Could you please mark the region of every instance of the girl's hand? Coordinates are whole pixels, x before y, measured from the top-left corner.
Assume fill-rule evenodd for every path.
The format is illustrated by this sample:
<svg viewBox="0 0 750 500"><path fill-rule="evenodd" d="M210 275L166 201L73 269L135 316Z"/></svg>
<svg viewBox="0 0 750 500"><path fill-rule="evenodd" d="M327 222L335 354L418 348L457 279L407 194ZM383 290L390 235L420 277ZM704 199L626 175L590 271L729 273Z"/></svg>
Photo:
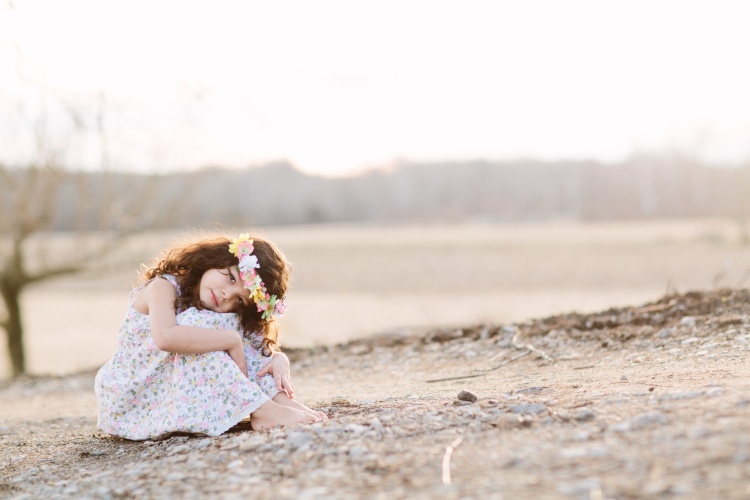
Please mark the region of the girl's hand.
<svg viewBox="0 0 750 500"><path fill-rule="evenodd" d="M245 377L248 377L248 372L247 361L245 355L244 349L241 341L238 346L234 346L226 351L237 365Z"/></svg>
<svg viewBox="0 0 750 500"><path fill-rule="evenodd" d="M291 380L291 370L288 358L284 353L277 352L273 354L272 359L258 372L257 376L260 377L267 374L271 374L274 378L278 390L285 393L289 399L293 399L294 390Z"/></svg>

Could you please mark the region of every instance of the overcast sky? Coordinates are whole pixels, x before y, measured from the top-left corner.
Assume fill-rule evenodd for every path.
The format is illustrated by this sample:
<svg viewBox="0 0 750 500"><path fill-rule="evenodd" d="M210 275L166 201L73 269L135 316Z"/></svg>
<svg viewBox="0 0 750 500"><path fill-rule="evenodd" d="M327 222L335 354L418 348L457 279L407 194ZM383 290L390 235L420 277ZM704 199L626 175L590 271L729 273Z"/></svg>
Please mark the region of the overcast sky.
<svg viewBox="0 0 750 500"><path fill-rule="evenodd" d="M709 161L734 163L750 160L750 71L748 65L750 2L631 1L343 1L237 2L207 1L6 0L0 9L0 161L19 162L33 157L32 132L43 130L71 164L98 165L103 143L112 164L127 168L194 168L209 164L239 166L286 158L302 170L332 175L391 164L395 159L426 160L533 157L542 159L583 158L616 161L636 152L675 151ZM102 110L104 143L96 135L96 115ZM66 109L80 113L81 128L72 127Z"/></svg>

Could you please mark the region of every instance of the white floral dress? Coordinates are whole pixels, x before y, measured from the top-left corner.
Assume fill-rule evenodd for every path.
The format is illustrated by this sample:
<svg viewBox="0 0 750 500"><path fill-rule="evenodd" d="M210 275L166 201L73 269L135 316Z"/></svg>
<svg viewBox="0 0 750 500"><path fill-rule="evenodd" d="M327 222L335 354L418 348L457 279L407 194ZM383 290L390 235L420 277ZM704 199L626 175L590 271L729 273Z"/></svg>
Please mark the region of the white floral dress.
<svg viewBox="0 0 750 500"><path fill-rule="evenodd" d="M155 345L150 329L149 316L134 310L133 303L147 282L131 292L127 315L119 331L117 353L96 373L95 388L98 406L98 427L107 433L132 440L156 439L174 432L199 433L214 436L221 434L245 418L278 393L272 376L268 375L258 378L256 373L271 359L262 355L259 349L260 335L253 335L243 341L247 360L249 378L245 377L228 354L223 351L189 355L162 351ZM240 330L237 314L215 312L190 308L176 315L177 324L214 329ZM179 288L174 276L164 275L175 287Z"/></svg>

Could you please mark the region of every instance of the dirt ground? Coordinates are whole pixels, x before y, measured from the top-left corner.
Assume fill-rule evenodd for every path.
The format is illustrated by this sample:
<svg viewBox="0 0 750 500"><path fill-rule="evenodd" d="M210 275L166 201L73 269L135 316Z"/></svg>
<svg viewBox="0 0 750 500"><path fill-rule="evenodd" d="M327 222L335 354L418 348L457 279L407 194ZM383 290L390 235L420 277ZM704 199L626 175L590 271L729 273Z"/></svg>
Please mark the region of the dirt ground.
<svg viewBox="0 0 750 500"><path fill-rule="evenodd" d="M485 324L382 336L334 346L290 351L298 399L330 413L328 423L259 432L240 427L217 438L181 435L160 441L132 442L106 436L97 431L92 371L64 377L30 377L0 384L0 496L11 498L155 498L163 496L237 498L557 498L750 498L750 291L729 289L667 296L657 302L587 315L571 314L506 325Z"/></svg>

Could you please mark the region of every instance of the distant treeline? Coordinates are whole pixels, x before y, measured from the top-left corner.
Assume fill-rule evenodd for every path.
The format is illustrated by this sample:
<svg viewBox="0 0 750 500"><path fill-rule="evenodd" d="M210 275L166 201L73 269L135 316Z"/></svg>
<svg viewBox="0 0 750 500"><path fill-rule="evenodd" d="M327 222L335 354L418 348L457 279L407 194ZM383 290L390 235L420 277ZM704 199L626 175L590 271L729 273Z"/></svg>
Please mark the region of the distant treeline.
<svg viewBox="0 0 750 500"><path fill-rule="evenodd" d="M164 175L145 175L92 172L65 179L59 195L53 229L98 228L108 225L112 215L143 220L144 215L153 229L218 224L230 226L265 225L352 221L408 222L513 221L563 219L576 220L669 217L724 216L743 218L750 215L750 165L739 167L718 167L687 160L650 158L635 158L621 163L516 161L501 162L479 161L433 163L404 163L385 170L374 170L355 177L334 178L306 175L284 161L239 170L213 167L190 172Z"/></svg>

